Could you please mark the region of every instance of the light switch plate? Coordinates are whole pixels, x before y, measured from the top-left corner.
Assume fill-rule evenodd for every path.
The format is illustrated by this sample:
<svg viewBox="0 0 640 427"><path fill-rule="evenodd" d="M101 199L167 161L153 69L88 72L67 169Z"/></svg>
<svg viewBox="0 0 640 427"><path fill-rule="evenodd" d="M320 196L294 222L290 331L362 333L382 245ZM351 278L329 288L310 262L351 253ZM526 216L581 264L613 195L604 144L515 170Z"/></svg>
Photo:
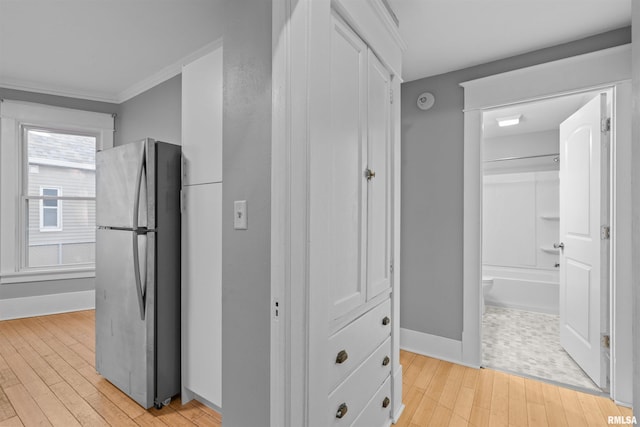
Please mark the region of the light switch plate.
<svg viewBox="0 0 640 427"><path fill-rule="evenodd" d="M239 200L234 202L234 229L239 230L245 230L248 228L247 215L247 204L246 200Z"/></svg>

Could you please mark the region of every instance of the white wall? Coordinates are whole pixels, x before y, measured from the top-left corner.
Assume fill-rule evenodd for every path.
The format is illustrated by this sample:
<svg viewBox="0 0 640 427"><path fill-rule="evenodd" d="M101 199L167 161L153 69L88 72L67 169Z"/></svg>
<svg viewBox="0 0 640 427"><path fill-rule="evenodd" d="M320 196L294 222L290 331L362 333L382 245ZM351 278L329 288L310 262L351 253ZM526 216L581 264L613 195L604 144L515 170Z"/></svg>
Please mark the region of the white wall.
<svg viewBox="0 0 640 427"><path fill-rule="evenodd" d="M498 159L508 157L513 157L543 155L554 153L558 153L559 147L559 129L554 129L542 131L483 139L483 161Z"/></svg>

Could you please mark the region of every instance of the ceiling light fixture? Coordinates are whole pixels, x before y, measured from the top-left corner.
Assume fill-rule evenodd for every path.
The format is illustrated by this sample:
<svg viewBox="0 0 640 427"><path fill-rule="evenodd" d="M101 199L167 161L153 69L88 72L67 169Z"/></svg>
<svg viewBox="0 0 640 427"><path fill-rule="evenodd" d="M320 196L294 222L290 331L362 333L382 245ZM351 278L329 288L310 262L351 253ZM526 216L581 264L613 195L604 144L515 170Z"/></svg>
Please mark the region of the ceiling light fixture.
<svg viewBox="0 0 640 427"><path fill-rule="evenodd" d="M499 127L504 127L516 125L520 123L520 120L522 116L523 115L519 114L517 115L499 118L496 119Z"/></svg>

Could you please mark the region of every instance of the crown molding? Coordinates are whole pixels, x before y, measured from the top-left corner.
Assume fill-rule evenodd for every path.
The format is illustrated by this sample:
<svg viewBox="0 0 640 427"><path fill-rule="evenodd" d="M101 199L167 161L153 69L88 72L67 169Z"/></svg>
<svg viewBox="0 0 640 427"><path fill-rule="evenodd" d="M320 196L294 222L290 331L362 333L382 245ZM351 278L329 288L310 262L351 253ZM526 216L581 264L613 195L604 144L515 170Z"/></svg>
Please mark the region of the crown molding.
<svg viewBox="0 0 640 427"><path fill-rule="evenodd" d="M72 98L111 103L120 104L138 95L175 76L182 72L182 67L223 46L222 38L220 38L183 57L179 60L148 77L134 84L118 93L111 93L98 91L71 89L73 88L64 87L14 79L4 78L0 77L0 87L4 88Z"/></svg>
<svg viewBox="0 0 640 427"><path fill-rule="evenodd" d="M52 85L47 85L30 81L0 77L0 87L4 88L29 92L34 92L42 94L96 101L117 104L118 100L115 94L97 91L87 91Z"/></svg>
<svg viewBox="0 0 640 427"><path fill-rule="evenodd" d="M184 57L154 74L120 92L116 98L118 103L122 103L144 92L169 79L181 73L182 67L223 46L221 37Z"/></svg>

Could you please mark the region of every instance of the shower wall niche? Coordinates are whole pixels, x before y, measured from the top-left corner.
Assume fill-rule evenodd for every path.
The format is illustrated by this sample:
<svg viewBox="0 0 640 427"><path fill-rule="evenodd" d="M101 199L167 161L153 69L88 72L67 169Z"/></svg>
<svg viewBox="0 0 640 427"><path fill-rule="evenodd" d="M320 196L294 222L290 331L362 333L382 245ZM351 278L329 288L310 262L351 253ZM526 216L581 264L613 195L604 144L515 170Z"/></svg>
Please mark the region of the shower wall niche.
<svg viewBox="0 0 640 427"><path fill-rule="evenodd" d="M483 276L492 278L494 284L484 299L488 304L556 314L558 310L559 290L559 251L552 246L559 241L559 181L557 132L549 131L485 141L485 153L483 189Z"/></svg>

